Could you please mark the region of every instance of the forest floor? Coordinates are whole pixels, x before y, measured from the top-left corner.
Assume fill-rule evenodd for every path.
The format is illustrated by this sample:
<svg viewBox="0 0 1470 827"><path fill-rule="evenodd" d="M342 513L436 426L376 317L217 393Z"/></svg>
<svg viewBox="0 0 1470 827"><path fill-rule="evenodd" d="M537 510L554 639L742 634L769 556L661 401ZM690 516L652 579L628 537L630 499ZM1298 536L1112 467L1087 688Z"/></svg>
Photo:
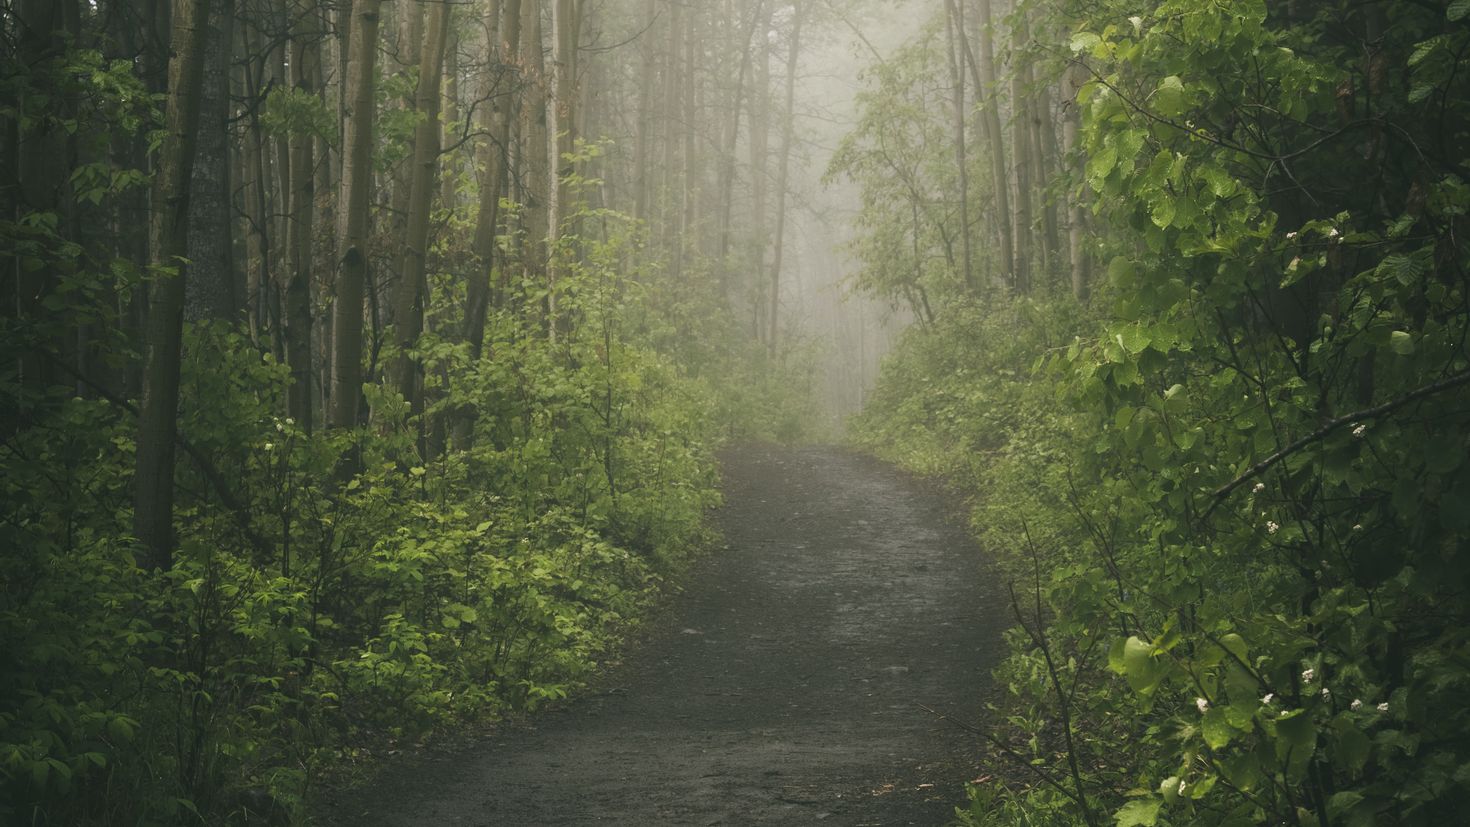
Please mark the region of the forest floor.
<svg viewBox="0 0 1470 827"><path fill-rule="evenodd" d="M974 738L919 705L968 721L978 719L1007 624L1000 590L942 494L888 466L840 448L753 445L727 451L723 464L726 504L715 516L729 546L696 562L641 638L590 690L571 702L476 737L391 762L364 788L328 794L318 809L319 823L343 825L751 825L940 825L964 799L963 782L985 773Z"/></svg>

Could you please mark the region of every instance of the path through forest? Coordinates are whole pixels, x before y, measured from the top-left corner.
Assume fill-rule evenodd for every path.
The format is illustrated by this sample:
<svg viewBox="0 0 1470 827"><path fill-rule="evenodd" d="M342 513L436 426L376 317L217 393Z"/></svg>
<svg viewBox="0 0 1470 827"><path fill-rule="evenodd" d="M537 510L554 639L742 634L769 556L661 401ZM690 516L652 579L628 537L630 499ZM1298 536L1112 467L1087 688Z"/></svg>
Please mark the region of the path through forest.
<svg viewBox="0 0 1470 827"><path fill-rule="evenodd" d="M935 493L888 466L839 448L748 446L726 453L725 506L717 516L730 547L698 563L651 633L590 695L451 754L434 754L386 770L364 791L341 795L325 815L329 823L364 825L754 825L932 825L944 823L963 796L963 782L978 773L971 736L921 710L920 704L974 720L999 651L1004 609L975 549Z"/></svg>

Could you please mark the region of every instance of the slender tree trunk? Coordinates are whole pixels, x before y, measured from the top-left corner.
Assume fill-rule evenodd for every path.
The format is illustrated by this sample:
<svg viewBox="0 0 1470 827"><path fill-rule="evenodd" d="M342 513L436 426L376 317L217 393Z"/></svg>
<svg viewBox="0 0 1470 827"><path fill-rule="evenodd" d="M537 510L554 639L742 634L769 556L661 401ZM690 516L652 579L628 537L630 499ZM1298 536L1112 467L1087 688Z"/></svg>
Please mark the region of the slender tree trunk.
<svg viewBox="0 0 1470 827"><path fill-rule="evenodd" d="M1000 115L992 23L991 0L980 0L978 26L980 31L978 60L971 49L968 38L963 30L958 32L970 66L982 117L981 121L988 146L991 169L992 188L996 199L996 219L994 223L999 239L1001 270L1007 280L1014 286L1016 257L1012 229L1006 151Z"/></svg>
<svg viewBox="0 0 1470 827"><path fill-rule="evenodd" d="M634 162L633 183L635 192L634 207L634 218L646 221L649 217L650 188L648 178L654 88L654 48L650 38L640 45L641 51L638 109L634 145ZM646 0L644 16L650 26L658 15L657 0Z"/></svg>
<svg viewBox="0 0 1470 827"><path fill-rule="evenodd" d="M210 0L175 0L165 134L154 184L151 248L154 266L174 271L155 280L150 296L142 397L134 479L134 532L145 548L139 564L145 569L168 569L172 566L174 468L182 342L182 327L187 265L190 183L199 121L199 106Z"/></svg>
<svg viewBox="0 0 1470 827"><path fill-rule="evenodd" d="M408 401L413 412L420 413L423 409L420 377L421 365L407 352L415 346L423 329L425 304L427 299L426 276L432 196L437 187L440 126L439 120L440 86L447 33L448 4L436 3L429 9L425 43L422 48L415 107L420 118L415 131L410 183L410 196L403 253L403 267L394 300L395 342L399 351L393 370L393 387Z"/></svg>
<svg viewBox="0 0 1470 827"><path fill-rule="evenodd" d="M683 32L683 0L672 0L669 4L669 20L667 44L664 59L662 120L663 127L659 221L664 249L673 275L677 278L680 272L683 242L680 224L682 206L679 155L681 141L679 116L682 85L683 81L679 69L683 51L682 40Z"/></svg>
<svg viewBox="0 0 1470 827"><path fill-rule="evenodd" d="M370 197L373 190L372 149L374 141L376 61L381 0L354 0L347 84L348 107L345 117L343 171L339 202L341 213L339 230L341 255L333 314L333 353L331 425L338 428L356 427L362 380L364 294L366 287L369 258Z"/></svg>
<svg viewBox="0 0 1470 827"><path fill-rule="evenodd" d="M458 33L451 14L448 37L445 48L443 80L441 147L452 147L459 139L458 129L461 116L459 105L460 92L458 55L460 46ZM457 190L459 172L458 168L457 155L446 155L440 183L441 187L440 200L442 207L452 213L456 212L459 200Z"/></svg>
<svg viewBox="0 0 1470 827"><path fill-rule="evenodd" d="M732 96L732 104L729 110L729 121L722 148L718 180L720 217L718 257L721 264L720 276L723 288L728 291L727 274L729 269L725 261L730 247L736 157L740 120L747 77L751 69L753 34L763 16L764 0L756 0L740 48L740 61Z"/></svg>
<svg viewBox="0 0 1470 827"><path fill-rule="evenodd" d="M1085 70L1074 64L1063 77L1064 101L1062 112L1063 146L1061 159L1063 166L1071 166L1072 185L1067 188L1068 236L1068 248L1072 294L1079 302L1086 299L1089 287L1089 264L1084 247L1085 233L1085 215L1082 196L1076 191L1077 187L1086 187L1079 150L1080 113L1076 101L1077 92L1085 81Z"/></svg>
<svg viewBox="0 0 1470 827"><path fill-rule="evenodd" d="M769 47L765 34L770 29L770 15L768 10L761 15L760 34L751 93L750 164L752 183L752 215L753 283L749 286L751 293L751 308L752 334L757 340L765 336L763 317L765 308L761 298L766 276L767 174L770 94Z"/></svg>
<svg viewBox="0 0 1470 827"><path fill-rule="evenodd" d="M313 398L311 280L313 257L313 227L315 192L315 137L303 130L291 135L289 220L287 240L289 268L285 292L286 353L292 381L288 394L288 412L305 432L313 429ZM319 70L319 49L320 27L316 0L293 0L292 19L291 69L296 90L305 96L316 96L319 92L315 85Z"/></svg>
<svg viewBox="0 0 1470 827"><path fill-rule="evenodd" d="M207 319L233 320L240 304L234 294L229 163L229 84L234 0L213 0L206 29L205 55L200 104L200 126L191 180L189 233L188 238L189 278L186 286L185 319L192 321Z"/></svg>
<svg viewBox="0 0 1470 827"><path fill-rule="evenodd" d="M771 357L775 356L778 342L781 275L784 254L787 190L789 178L790 157L792 152L795 115L794 106L796 77L803 22L807 3L796 2L786 63L785 93L781 145L777 179L775 230L775 237L770 279L768 351Z"/></svg>
<svg viewBox="0 0 1470 827"><path fill-rule="evenodd" d="M524 172L527 183L522 216L523 229L522 254L525 277L531 283L543 283L546 275L548 210L550 195L546 188L551 176L547 116L547 95L541 19L541 0L523 0L521 36L519 59L525 79L526 98L522 102L521 148L526 160ZM544 308L548 323L554 314L552 295L549 290ZM547 325L548 335L555 336L554 326Z"/></svg>
<svg viewBox="0 0 1470 827"><path fill-rule="evenodd" d="M954 0L946 0L946 45L952 90L954 146L959 193L960 232L963 268L962 283L972 292L975 287L972 250L971 245L971 226L969 208L969 186L966 129L967 110L961 59L956 45L957 39L964 31L964 22L962 13Z"/></svg>
<svg viewBox="0 0 1470 827"><path fill-rule="evenodd" d="M1012 144L1015 154L1015 170L1016 194L1014 218L1015 249L1014 288L1022 294L1030 291L1030 269L1032 249L1032 202L1031 198L1032 168L1029 115L1025 49L1028 37L1025 19L1018 14L1013 32L1013 60L1011 88L1012 116Z"/></svg>

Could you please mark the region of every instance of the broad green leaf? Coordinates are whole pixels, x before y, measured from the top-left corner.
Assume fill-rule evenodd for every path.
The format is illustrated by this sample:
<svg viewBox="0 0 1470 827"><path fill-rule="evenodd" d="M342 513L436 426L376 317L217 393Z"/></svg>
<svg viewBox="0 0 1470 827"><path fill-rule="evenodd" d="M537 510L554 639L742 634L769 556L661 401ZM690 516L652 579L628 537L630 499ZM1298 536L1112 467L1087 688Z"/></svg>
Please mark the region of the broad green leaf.
<svg viewBox="0 0 1470 827"><path fill-rule="evenodd" d="M1114 814L1115 827L1152 827L1156 826L1162 800L1151 799L1136 799L1128 802Z"/></svg>
<svg viewBox="0 0 1470 827"><path fill-rule="evenodd" d="M1153 656L1153 646L1134 636L1130 636L1124 645L1124 659L1127 680L1134 691L1146 695L1150 694L1161 678L1164 670Z"/></svg>
<svg viewBox="0 0 1470 827"><path fill-rule="evenodd" d="M1217 750L1222 749L1229 744L1235 734L1234 728L1228 723L1224 710L1217 707L1212 707L1204 714L1201 726L1201 734L1208 745L1213 749Z"/></svg>
<svg viewBox="0 0 1470 827"><path fill-rule="evenodd" d="M1179 77L1171 75L1161 81L1152 98L1153 109L1163 117L1174 117L1182 113L1187 107L1187 100L1183 84Z"/></svg>

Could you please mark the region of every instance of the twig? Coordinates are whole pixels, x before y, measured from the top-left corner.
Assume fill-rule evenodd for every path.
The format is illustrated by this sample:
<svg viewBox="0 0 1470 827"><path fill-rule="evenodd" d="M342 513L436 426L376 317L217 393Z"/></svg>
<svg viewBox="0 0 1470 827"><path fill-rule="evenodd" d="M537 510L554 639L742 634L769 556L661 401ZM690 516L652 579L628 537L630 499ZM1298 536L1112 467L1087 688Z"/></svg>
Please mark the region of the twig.
<svg viewBox="0 0 1470 827"><path fill-rule="evenodd" d="M1470 382L1470 369L1426 386L1421 387L1387 403L1347 414L1331 420L1313 432L1292 442L1256 464L1230 482L1215 490L1213 494L1215 501L1205 513L1206 518L1235 490L1251 479L1257 476L1303 448L1322 439L1343 426L1387 415L1415 401Z"/></svg>
<svg viewBox="0 0 1470 827"><path fill-rule="evenodd" d="M262 556L269 557L273 552L273 546L254 529L247 509L233 495L221 474L201 450L181 434L176 433L175 443L188 454L227 510L231 512L242 533ZM140 412L136 406L85 376L61 359L48 352L42 351L42 355L91 389L108 402L137 417Z"/></svg>
<svg viewBox="0 0 1470 827"><path fill-rule="evenodd" d="M972 725L946 715L922 703L915 701L915 705L941 720L946 721L963 730L979 737L1000 750L1019 764L1036 774L1040 780L1075 802L1077 801L1075 793L1067 788L992 734Z"/></svg>

